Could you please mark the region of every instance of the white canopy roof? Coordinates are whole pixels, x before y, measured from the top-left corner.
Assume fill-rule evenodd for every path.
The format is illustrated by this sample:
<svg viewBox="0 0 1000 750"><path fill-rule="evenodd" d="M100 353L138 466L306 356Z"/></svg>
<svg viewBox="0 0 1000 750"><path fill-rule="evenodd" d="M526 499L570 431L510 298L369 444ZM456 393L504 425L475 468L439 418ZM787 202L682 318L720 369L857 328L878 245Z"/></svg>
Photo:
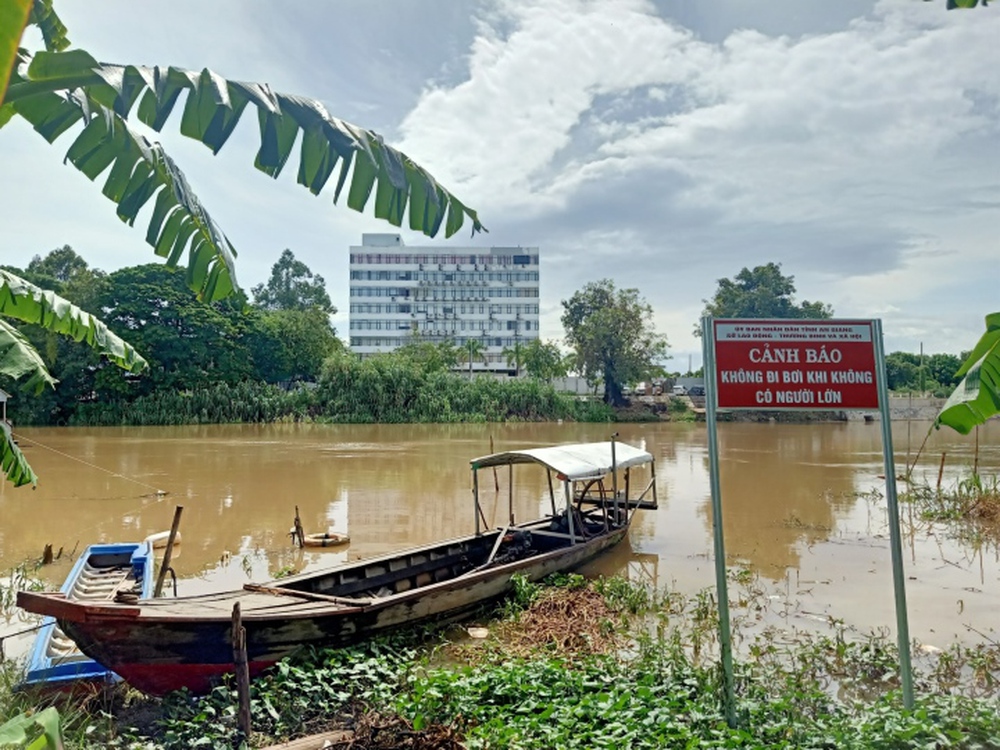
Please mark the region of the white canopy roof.
<svg viewBox="0 0 1000 750"><path fill-rule="evenodd" d="M535 463L543 465L563 475L571 481L601 478L612 471L612 442L570 444L497 453L472 460L472 469L523 463ZM649 453L626 443L615 442L615 465L620 469L653 462L653 456Z"/></svg>

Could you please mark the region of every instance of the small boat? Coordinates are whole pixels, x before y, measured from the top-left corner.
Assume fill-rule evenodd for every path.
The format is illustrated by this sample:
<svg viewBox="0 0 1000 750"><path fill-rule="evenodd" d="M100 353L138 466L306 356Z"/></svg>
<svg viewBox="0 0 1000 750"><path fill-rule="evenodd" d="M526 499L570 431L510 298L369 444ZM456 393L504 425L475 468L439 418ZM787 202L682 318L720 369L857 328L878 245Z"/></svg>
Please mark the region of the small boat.
<svg viewBox="0 0 1000 750"><path fill-rule="evenodd" d="M614 441L525 449L498 453L471 460L475 533L468 536L229 591L169 599L151 599L132 604L79 602L59 593L18 592L18 605L29 611L52 616L85 653L117 673L138 690L158 696L183 687L202 695L233 669L232 629L234 605L238 604L246 637L247 662L253 676L304 646L333 647L349 644L391 629L431 619L453 620L511 591L515 573L534 581L578 566L624 539L636 508L657 508L654 459L647 451ZM527 463L547 473L551 513L538 519L516 524L513 517L514 466ZM479 470L508 467L509 524L488 530L480 499ZM563 485L557 493L553 478Z"/></svg>
<svg viewBox="0 0 1000 750"><path fill-rule="evenodd" d="M152 596L155 560L151 545L144 543L97 544L88 546L77 560L60 590L60 595L69 600L87 603L104 603L123 600L132 601ZM107 683L121 680L113 672L81 652L73 641L65 634L52 617L46 617L35 641L30 658L25 679L18 686L23 689L66 690L84 682Z"/></svg>

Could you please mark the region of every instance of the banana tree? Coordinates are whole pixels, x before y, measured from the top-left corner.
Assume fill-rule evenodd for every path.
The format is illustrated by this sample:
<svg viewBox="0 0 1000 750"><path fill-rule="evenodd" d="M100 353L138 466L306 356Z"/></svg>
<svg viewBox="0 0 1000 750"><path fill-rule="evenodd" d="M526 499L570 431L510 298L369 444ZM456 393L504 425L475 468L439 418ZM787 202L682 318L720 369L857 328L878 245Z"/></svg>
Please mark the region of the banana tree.
<svg viewBox="0 0 1000 750"><path fill-rule="evenodd" d="M986 316L986 331L960 369L957 374L964 377L944 405L934 423L934 427L948 426L962 434L969 434L973 428L983 423L1000 412L1000 311Z"/></svg>
<svg viewBox="0 0 1000 750"><path fill-rule="evenodd" d="M46 329L85 343L128 372L138 373L147 366L146 361L127 343L108 329L103 322L53 292L42 289L0 268L0 315L35 324ZM38 352L13 325L0 317L0 373L16 380L25 379L24 389L38 393L46 387L54 387L56 381L49 372ZM0 462L7 478L17 486L37 482L37 478L13 439L9 424L0 419Z"/></svg>

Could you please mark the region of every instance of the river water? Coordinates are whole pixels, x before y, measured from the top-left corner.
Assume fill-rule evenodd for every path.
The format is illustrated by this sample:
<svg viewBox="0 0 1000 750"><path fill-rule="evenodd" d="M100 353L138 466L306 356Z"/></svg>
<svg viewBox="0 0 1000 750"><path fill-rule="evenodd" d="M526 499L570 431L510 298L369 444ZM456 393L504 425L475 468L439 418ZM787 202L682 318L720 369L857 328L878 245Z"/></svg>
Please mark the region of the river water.
<svg viewBox="0 0 1000 750"><path fill-rule="evenodd" d="M237 425L140 428L47 428L19 430L20 444L40 479L37 489L0 486L0 573L41 554L46 543L64 555L38 573L55 588L68 572L74 551L96 542L137 540L170 527L175 505L183 505L182 542L173 562L182 595L264 580L287 568L310 569L473 532L470 459L498 450L559 443L606 440L615 428L620 440L645 448L655 456L660 510L639 512L628 542L590 565L585 573L638 575L689 594L714 585L711 502L705 424L545 424L489 425ZM747 569L781 606L785 626L804 628L834 618L863 633L875 629L896 630L885 502L882 457L879 424L842 424L720 424L719 431L724 528L729 565ZM998 636L994 629L1000 607L1000 555L995 544L960 543L945 528L922 522L903 504L902 522L911 636L939 647L955 640L971 643ZM943 484L949 487L972 466L975 441L945 430L931 434L914 475L935 485L943 452L947 453ZM536 517L549 505L544 472L517 471L514 507L518 521ZM297 506L307 533L332 529L350 533L351 545L330 551L294 549L288 534ZM901 421L893 424L897 474L901 474L927 434L930 423ZM507 473L480 475L487 519L501 526L507 517ZM1000 424L995 422L980 429L978 458L981 475L1000 474ZM25 626L17 614L0 623L0 635Z"/></svg>

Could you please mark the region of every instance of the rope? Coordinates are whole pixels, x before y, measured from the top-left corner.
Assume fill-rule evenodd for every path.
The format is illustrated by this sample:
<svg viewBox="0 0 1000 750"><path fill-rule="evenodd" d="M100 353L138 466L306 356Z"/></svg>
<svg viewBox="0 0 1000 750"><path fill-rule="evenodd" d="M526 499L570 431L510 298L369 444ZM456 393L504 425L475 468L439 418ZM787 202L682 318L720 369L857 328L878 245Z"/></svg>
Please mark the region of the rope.
<svg viewBox="0 0 1000 750"><path fill-rule="evenodd" d="M32 437L27 437L17 433L11 433L15 438L29 442L33 445L43 448L60 456L77 462L94 469L105 472L113 477L118 478L135 483L152 490L158 496L162 496L168 494L167 492L140 480L118 473L63 452L42 443Z"/></svg>
<svg viewBox="0 0 1000 750"><path fill-rule="evenodd" d="M11 433L15 438L29 443L34 446L40 447L58 455L86 466L103 472L117 478L134 483L154 491L141 497L148 497L151 493L158 501L170 493L140 480L110 470L98 465L65 453L42 443L31 437L27 437L21 434ZM143 505L124 511L118 518L136 514L147 507ZM76 529L76 534L93 530L101 526L103 522L99 522L89 527ZM79 545L79 538L75 544Z"/></svg>
<svg viewBox="0 0 1000 750"><path fill-rule="evenodd" d="M0 664L5 660L5 656L3 644L6 639L12 638L39 630L49 623L44 621L29 628L4 635L5 636L0 636Z"/></svg>

